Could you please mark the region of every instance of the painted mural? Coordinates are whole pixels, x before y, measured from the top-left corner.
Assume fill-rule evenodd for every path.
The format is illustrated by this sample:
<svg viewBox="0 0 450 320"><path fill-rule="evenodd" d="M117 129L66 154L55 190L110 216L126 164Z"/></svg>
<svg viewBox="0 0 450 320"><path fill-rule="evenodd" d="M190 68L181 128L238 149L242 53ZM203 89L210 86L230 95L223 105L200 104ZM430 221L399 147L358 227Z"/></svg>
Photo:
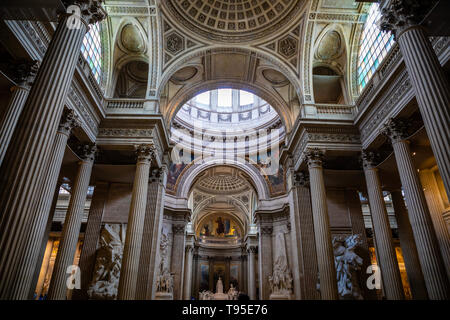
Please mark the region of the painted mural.
<svg viewBox="0 0 450 320"><path fill-rule="evenodd" d="M239 225L235 219L228 215L224 214L214 214L207 217L200 222L198 230L198 235L202 238L215 238L236 239L240 238L242 234Z"/></svg>

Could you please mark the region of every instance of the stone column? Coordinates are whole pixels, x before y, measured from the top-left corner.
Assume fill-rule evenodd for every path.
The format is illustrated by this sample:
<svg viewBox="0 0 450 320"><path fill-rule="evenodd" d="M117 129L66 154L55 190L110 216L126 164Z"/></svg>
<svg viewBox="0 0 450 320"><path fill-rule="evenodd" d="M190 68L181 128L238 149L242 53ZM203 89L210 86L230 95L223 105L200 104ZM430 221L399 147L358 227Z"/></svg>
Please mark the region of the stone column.
<svg viewBox="0 0 450 320"><path fill-rule="evenodd" d="M3 161L5 155L10 141L26 100L31 86L34 80L38 67L38 62L36 61L30 62L22 63L12 68L12 72L14 76L14 80L17 85L11 87L12 95L6 109L6 111L0 122L0 166Z"/></svg>
<svg viewBox="0 0 450 320"><path fill-rule="evenodd" d="M270 296L271 292L270 286L267 278L273 274L273 258L272 237L273 227L270 225L261 225L259 228L260 233L259 236L258 253L259 275L259 300L268 300Z"/></svg>
<svg viewBox="0 0 450 320"><path fill-rule="evenodd" d="M34 295L36 287L35 283L37 283L40 276L41 269L42 265L41 265L40 261L42 261L45 253L45 248L48 241L51 230L52 225L57 203L59 196L60 189L62 184L62 177L60 173L54 193L48 218L44 233L43 239L41 245L41 246L35 267L33 279L31 283L30 291L29 292L28 299L32 299ZM46 278L47 272L46 272L43 280L45 284Z"/></svg>
<svg viewBox="0 0 450 320"><path fill-rule="evenodd" d="M256 276L255 278L256 272L256 259L257 247L255 246L249 246L248 249L248 294L250 298L250 300L256 300Z"/></svg>
<svg viewBox="0 0 450 320"><path fill-rule="evenodd" d="M72 191L68 208L65 219L60 242L48 294L48 300L62 300L66 299L66 294L68 289L66 283L68 276L66 272L68 267L73 265L78 240L85 206L88 188L96 150L95 144L86 144L79 147L79 153L82 160L79 162L77 174Z"/></svg>
<svg viewBox="0 0 450 320"><path fill-rule="evenodd" d="M424 30L419 24L431 8L431 1L415 0L383 0L381 4L382 17L381 22L381 29L393 32L401 50L408 73L415 91L417 101L438 167L442 177L447 193L450 194L450 147L450 87L446 76L427 35Z"/></svg>
<svg viewBox="0 0 450 320"><path fill-rule="evenodd" d="M330 229L326 195L323 174L322 162L324 155L323 151L316 149L308 149L305 154L308 164L309 171L312 208L314 228L314 232L318 263L321 299L324 300L338 300L336 273L334 262L334 257Z"/></svg>
<svg viewBox="0 0 450 320"><path fill-rule="evenodd" d="M416 246L413 235L413 233L409 219L407 210L405 206L402 194L400 190L391 191L392 200L396 217L398 228L400 243L408 277L408 281L410 285L413 298L423 300L428 298L423 275L421 268Z"/></svg>
<svg viewBox="0 0 450 320"><path fill-rule="evenodd" d="M347 204L352 227L352 234L360 234L361 236L362 245L356 248L355 252L363 259L363 263L360 270L359 275L359 284L365 298L366 299L376 299L376 296L374 290L369 290L366 283L369 276L366 271L369 266L371 265L371 261L368 243L366 234L366 230L359 195L356 189L350 188L345 189L345 195Z"/></svg>
<svg viewBox="0 0 450 320"><path fill-rule="evenodd" d="M81 280L81 289L74 289L72 296L72 300L87 300L88 298L87 291L92 278L95 265L95 260L97 247L101 230L102 220L104 210L108 195L110 184L107 182L96 182L89 211L85 234L79 263Z"/></svg>
<svg viewBox="0 0 450 320"><path fill-rule="evenodd" d="M214 276L213 274L214 270L214 258L210 256L208 256L209 268L209 291L214 292L215 292Z"/></svg>
<svg viewBox="0 0 450 320"><path fill-rule="evenodd" d="M291 181L292 187L289 195L290 207L291 238L292 242L292 247L294 251L293 257L294 273L294 290L297 299L305 299L309 300L320 299L319 293L316 288L318 268L317 262L316 247L314 237L314 227L311 203L311 195L309 187L309 177L304 171L294 175ZM298 275L298 280L295 282L296 272ZM297 255L297 263L294 261Z"/></svg>
<svg viewBox="0 0 450 320"><path fill-rule="evenodd" d="M419 170L419 176L421 181L431 217L439 244L441 253L445 263L447 275L450 280L450 235L445 221L443 217L444 206L437 184L434 174L431 170Z"/></svg>
<svg viewBox="0 0 450 320"><path fill-rule="evenodd" d="M374 240L376 244L377 260L383 283L383 290L387 299L392 300L400 300L404 299L404 293L397 259L392 239L392 234L385 205L381 188L380 180L378 174L378 169L375 167L376 155L369 152L363 152L363 163L366 180L369 202L370 211L372 220L374 235Z"/></svg>
<svg viewBox="0 0 450 320"><path fill-rule="evenodd" d="M138 280L137 287L136 298L141 300L154 298L156 287L155 279L159 270L156 259L159 250L162 224L164 207L164 200L167 172L167 168L165 165L161 168L153 170L149 180L147 195L147 204L145 212L145 217L142 242L139 264Z"/></svg>
<svg viewBox="0 0 450 320"><path fill-rule="evenodd" d="M39 297L42 292L42 289L45 278L48 268L52 251L53 245L53 240L48 240L46 245L45 248L44 256L42 262L38 279L36 287L36 297ZM34 292L33 295L34 297Z"/></svg>
<svg viewBox="0 0 450 320"><path fill-rule="evenodd" d="M12 299L26 299L31 297L35 287L39 272L37 266L41 263L44 252L44 247L47 241L48 233L46 229L49 223L49 218L53 200L59 191L57 184L61 166L65 151L66 145L72 129L79 125L77 118L72 110L65 109L58 128L53 145L47 167L47 173L41 186L42 192L28 216L30 220L30 224L27 232L23 234L16 244L18 246L13 254L17 264L14 269L11 270L7 281L11 281L13 286L9 288L9 297Z"/></svg>
<svg viewBox="0 0 450 320"><path fill-rule="evenodd" d="M127 228L119 283L118 296L118 300L131 300L135 299L138 275L139 263L145 218L146 205L147 199L148 183L151 159L154 155L154 146L143 144L137 147L137 158L136 171L134 180Z"/></svg>
<svg viewBox="0 0 450 320"><path fill-rule="evenodd" d="M199 291L199 278L200 272L199 259L198 250L195 246L194 248L193 261L193 282L191 285L193 288L193 293L195 298L198 299L199 299L198 295Z"/></svg>
<svg viewBox="0 0 450 320"><path fill-rule="evenodd" d="M396 120L390 119L384 127L383 133L390 137L393 147L402 186L405 193L405 197L409 218L416 243L423 274L427 288L429 298L433 300L438 299L450 299L450 287L446 272L431 218L426 202L425 196L415 167L414 166L408 141L405 139L407 135L408 123L400 119Z"/></svg>
<svg viewBox="0 0 450 320"><path fill-rule="evenodd" d="M183 297L183 282L184 268L185 240L185 223L181 224L173 224L172 227L173 238L171 266L171 271L174 277L173 300L181 300Z"/></svg>
<svg viewBox="0 0 450 320"><path fill-rule="evenodd" d="M184 284L184 300L190 300L191 298L191 294L192 274L192 270L193 256L194 248L192 244L186 246L185 251L185 263Z"/></svg>
<svg viewBox="0 0 450 320"><path fill-rule="evenodd" d="M0 298L8 299L17 297L16 292L12 287L17 279L10 276L20 265L22 257L23 243L21 239L24 234L28 234L31 227L33 214L29 214L37 202L44 194L43 182L47 173L47 167L60 118L62 114L73 75L80 53L81 44L89 23L94 23L101 20L105 17L105 12L101 7L101 1L89 0L77 0L73 3L80 8L81 15L78 19L74 14L63 16L58 25L38 71L32 88L24 105L15 130L11 138L9 147L10 153L6 155L0 169L0 210L2 214L0 220ZM79 21L79 25L75 24L78 28L68 27L74 26L73 21Z"/></svg>

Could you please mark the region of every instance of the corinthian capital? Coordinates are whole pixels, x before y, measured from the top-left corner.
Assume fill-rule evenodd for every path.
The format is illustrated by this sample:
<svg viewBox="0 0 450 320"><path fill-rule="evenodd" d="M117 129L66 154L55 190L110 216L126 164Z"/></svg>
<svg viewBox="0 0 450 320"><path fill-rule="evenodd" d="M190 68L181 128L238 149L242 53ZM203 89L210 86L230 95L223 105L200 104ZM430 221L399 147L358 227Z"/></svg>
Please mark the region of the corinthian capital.
<svg viewBox="0 0 450 320"><path fill-rule="evenodd" d="M97 147L95 143L85 143L87 144L82 144L78 145L77 152L80 157L81 158L86 161L94 161L96 152L97 152Z"/></svg>
<svg viewBox="0 0 450 320"><path fill-rule="evenodd" d="M389 137L392 142L395 142L406 139L409 135L408 133L410 126L410 124L406 121L402 119L396 119L390 118L384 125L381 131L381 133L388 137Z"/></svg>
<svg viewBox="0 0 450 320"><path fill-rule="evenodd" d="M17 64L13 64L10 66L11 72L13 76L13 80L20 86L31 86L34 81L36 75L39 67L39 62L36 60L30 61L22 62Z"/></svg>
<svg viewBox="0 0 450 320"><path fill-rule="evenodd" d="M361 157L361 159L364 169L370 169L374 168L378 165L379 161L379 155L376 153L367 151L363 151Z"/></svg>
<svg viewBox="0 0 450 320"><path fill-rule="evenodd" d="M154 146L147 144L142 144L136 147L137 161L140 162L150 162L155 153L155 149Z"/></svg>
<svg viewBox="0 0 450 320"><path fill-rule="evenodd" d="M58 133L59 132L63 133L69 136L73 128L81 126L78 118L74 111L71 109L64 109L58 129Z"/></svg>
<svg viewBox="0 0 450 320"><path fill-rule="evenodd" d="M307 149L305 152L305 156L309 167L320 167L322 166L325 153L323 150L316 148L310 148L312 149Z"/></svg>
<svg viewBox="0 0 450 320"><path fill-rule="evenodd" d="M296 174L295 175L294 185L296 186L307 187L309 186L309 176L307 172L300 172Z"/></svg>
<svg viewBox="0 0 450 320"><path fill-rule="evenodd" d="M65 4L68 10L68 13L77 15L82 19L84 23L89 24L94 24L101 21L106 18L107 14L105 10L102 6L103 0L64 0ZM71 6L75 6L79 7L79 13L78 10L71 11Z"/></svg>
<svg viewBox="0 0 450 320"><path fill-rule="evenodd" d="M418 25L436 2L435 0L381 0L380 5L382 17L381 16L380 27L382 31L391 31L397 39L406 28L417 25Z"/></svg>

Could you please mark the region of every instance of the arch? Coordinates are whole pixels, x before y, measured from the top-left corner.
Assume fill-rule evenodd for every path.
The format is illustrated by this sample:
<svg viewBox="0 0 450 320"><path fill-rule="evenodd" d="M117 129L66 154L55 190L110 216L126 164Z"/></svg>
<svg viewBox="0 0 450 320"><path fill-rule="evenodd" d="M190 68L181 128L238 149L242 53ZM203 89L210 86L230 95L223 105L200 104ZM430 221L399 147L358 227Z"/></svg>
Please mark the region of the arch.
<svg viewBox="0 0 450 320"><path fill-rule="evenodd" d="M188 101L200 93L224 87L248 91L260 97L270 104L277 112L287 132L290 132L293 125L292 118L289 116L291 111L285 101L282 99L269 92L264 87L236 80L231 81L214 80L206 82L200 82L179 91L171 100L166 107L166 109L162 112L169 126L180 108Z"/></svg>
<svg viewBox="0 0 450 320"><path fill-rule="evenodd" d="M203 172L213 167L222 165L233 167L247 174L251 180L252 185L256 191L259 199L270 199L268 187L264 178L254 166L246 164L245 165L238 161L230 160L224 165L220 159L206 159L203 163L196 165L191 165L183 174L179 179L178 186L182 186L177 188L176 193L177 197L183 198L187 199L198 176Z"/></svg>
<svg viewBox="0 0 450 320"><path fill-rule="evenodd" d="M161 77L160 84L158 88L157 97L160 98L170 79L176 72L186 66L190 66L201 67L198 62L194 62L194 59L210 56L217 54L238 54L245 55L253 59L260 59L264 61L266 67L271 68L281 73L289 80L289 84L294 88L299 101L302 101L302 93L300 83L298 78L293 71L277 58L271 55L266 52L256 48L205 47L203 47L181 56L171 64ZM292 112L289 107L287 102L282 99L274 88L268 84L258 83L243 79L227 79L219 77L210 81L210 90L211 89L216 89L218 85L227 85L231 87L234 83L234 88L252 91L271 104L278 112L282 118L284 118L283 122L287 131L290 131L295 120ZM167 123L173 118L174 110L180 107L175 103L171 103L165 108L161 107L164 116L171 119ZM193 93L199 93L202 91L198 90ZM192 86L190 82L186 87ZM182 90L192 91L184 88ZM190 96L195 96L192 92ZM211 85L215 82L215 86ZM281 115L282 112L286 115ZM205 81L201 79L195 79L199 80Z"/></svg>

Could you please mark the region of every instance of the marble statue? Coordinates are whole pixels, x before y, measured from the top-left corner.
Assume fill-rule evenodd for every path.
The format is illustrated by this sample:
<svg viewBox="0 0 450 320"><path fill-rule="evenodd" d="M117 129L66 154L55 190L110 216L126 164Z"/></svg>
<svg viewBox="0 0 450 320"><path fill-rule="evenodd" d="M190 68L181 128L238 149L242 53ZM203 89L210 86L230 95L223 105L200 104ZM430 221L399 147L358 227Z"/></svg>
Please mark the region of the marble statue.
<svg viewBox="0 0 450 320"><path fill-rule="evenodd" d="M357 272L360 270L364 260L354 252L357 246L362 245L361 234L356 234L347 237L343 236L335 236L332 241L335 260L335 266L337 277L338 292L340 299L349 299L362 300L363 298L360 287L358 283L358 276Z"/></svg>
<svg viewBox="0 0 450 320"><path fill-rule="evenodd" d="M287 262L285 242L284 236L283 232L276 235L277 255L273 268L273 274L268 278L269 284L271 291L270 299L291 299L292 295L293 287L293 280L292 275Z"/></svg>
<svg viewBox="0 0 450 320"><path fill-rule="evenodd" d="M167 257L168 253L169 239L167 232L163 229L161 233L160 242L160 253L159 274L156 279L156 291L155 298L158 299L170 300L173 299L173 274L171 274L166 264Z"/></svg>
<svg viewBox="0 0 450 320"><path fill-rule="evenodd" d="M173 275L169 272L167 268L166 268L158 275L157 280L157 285L156 289L158 293L173 293Z"/></svg>
<svg viewBox="0 0 450 320"><path fill-rule="evenodd" d="M118 289L123 250L126 231L126 224L105 224L104 228L102 229L99 241L99 247L97 250L96 261L93 278L87 292L90 299L112 300L117 298Z"/></svg>
<svg viewBox="0 0 450 320"><path fill-rule="evenodd" d="M220 275L216 285L216 293L222 294L224 293L223 290L223 283L221 278Z"/></svg>

